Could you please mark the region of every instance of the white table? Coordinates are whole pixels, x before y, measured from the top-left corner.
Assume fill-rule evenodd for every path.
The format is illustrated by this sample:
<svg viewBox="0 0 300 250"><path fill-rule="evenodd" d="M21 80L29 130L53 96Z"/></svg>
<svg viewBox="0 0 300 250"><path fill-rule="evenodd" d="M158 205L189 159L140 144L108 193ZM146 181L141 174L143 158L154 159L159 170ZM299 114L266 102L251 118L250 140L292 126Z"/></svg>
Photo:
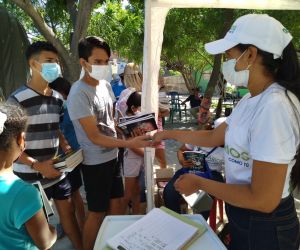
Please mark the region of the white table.
<svg viewBox="0 0 300 250"><path fill-rule="evenodd" d="M117 233L124 229L142 217L142 215L126 215L122 216L106 216L99 231L97 237L94 248L94 250L104 250L109 249L106 245L106 241ZM226 250L226 247L222 243L217 236L209 226L203 217L198 214L193 215L184 215L186 216L194 221L199 223L203 225L207 228L206 232L198 239L197 239L189 249L190 250L200 250L198 249L207 250Z"/></svg>

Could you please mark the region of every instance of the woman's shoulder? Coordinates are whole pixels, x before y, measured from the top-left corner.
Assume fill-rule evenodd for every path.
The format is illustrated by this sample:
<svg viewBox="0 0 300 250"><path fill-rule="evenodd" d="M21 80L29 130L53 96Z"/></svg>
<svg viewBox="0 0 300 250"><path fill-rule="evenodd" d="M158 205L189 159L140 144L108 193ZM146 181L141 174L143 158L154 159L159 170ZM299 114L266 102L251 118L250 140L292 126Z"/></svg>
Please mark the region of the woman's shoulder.
<svg viewBox="0 0 300 250"><path fill-rule="evenodd" d="M267 94L265 99L264 97L263 106L273 105L271 106L275 107L275 106L279 108L288 111L292 111L294 107L295 108L300 112L300 104L298 98L291 92L287 90L282 86L277 83L273 83L267 90Z"/></svg>

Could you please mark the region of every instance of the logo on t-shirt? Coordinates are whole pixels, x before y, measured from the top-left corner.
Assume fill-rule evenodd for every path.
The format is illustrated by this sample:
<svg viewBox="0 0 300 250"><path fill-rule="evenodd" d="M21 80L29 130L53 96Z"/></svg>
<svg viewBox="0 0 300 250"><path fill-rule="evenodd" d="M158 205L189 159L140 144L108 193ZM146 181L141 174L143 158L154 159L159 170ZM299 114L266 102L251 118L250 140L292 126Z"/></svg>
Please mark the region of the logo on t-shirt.
<svg viewBox="0 0 300 250"><path fill-rule="evenodd" d="M229 161L240 165L245 167L249 167L249 162L248 162L250 158L249 154L246 152L240 152L234 148L226 144L224 147L225 153L229 156L228 159Z"/></svg>

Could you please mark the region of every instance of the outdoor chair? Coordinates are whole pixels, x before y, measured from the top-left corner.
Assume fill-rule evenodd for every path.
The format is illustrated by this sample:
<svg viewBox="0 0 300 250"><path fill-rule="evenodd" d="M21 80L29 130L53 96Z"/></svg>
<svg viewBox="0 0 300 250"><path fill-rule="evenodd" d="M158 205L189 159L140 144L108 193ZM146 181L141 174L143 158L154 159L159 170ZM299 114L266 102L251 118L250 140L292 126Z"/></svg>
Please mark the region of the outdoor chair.
<svg viewBox="0 0 300 250"><path fill-rule="evenodd" d="M182 101L178 99L171 99L170 102L170 108L169 121L174 122L174 115L179 114L179 119L181 122L182 116L184 114L186 122L187 120L187 109L186 104L182 104Z"/></svg>

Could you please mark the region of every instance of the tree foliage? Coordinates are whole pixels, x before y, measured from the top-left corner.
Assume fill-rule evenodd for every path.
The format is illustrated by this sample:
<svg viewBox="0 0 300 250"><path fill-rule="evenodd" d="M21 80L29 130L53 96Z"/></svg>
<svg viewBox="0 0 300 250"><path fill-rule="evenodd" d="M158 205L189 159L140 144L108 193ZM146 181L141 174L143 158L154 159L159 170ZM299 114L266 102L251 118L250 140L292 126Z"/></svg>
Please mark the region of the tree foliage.
<svg viewBox="0 0 300 250"><path fill-rule="evenodd" d="M113 50L118 52L121 57L125 57L131 60L138 62L142 62L143 44L143 39L144 33L143 29L144 21L143 10L132 6L127 6L124 10L121 3L117 2L107 1L105 7L101 11L97 10L93 13L88 31L89 34L99 36L106 40L110 45Z"/></svg>

